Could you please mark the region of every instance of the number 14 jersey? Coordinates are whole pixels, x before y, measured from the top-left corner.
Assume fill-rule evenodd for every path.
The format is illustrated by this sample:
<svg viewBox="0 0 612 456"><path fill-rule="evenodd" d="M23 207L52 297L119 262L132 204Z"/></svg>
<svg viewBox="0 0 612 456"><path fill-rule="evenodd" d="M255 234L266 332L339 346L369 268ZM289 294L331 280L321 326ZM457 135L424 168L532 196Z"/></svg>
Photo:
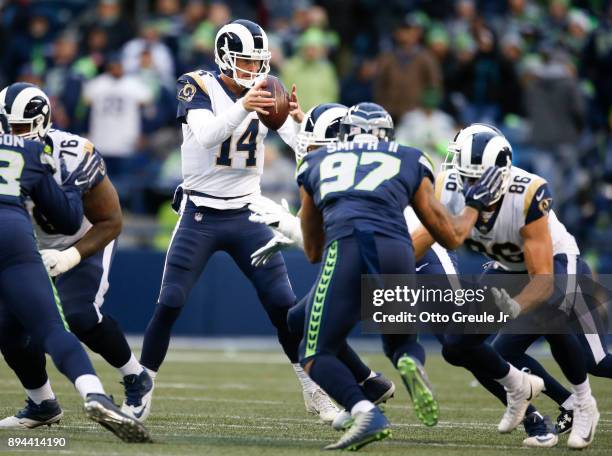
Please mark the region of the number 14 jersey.
<svg viewBox="0 0 612 456"><path fill-rule="evenodd" d="M497 266L510 271L526 271L523 248L523 239L520 232L524 226L548 214L548 228L552 237L553 255L564 253L578 255L579 249L574 238L557 218L552 208L552 197L546 181L540 177L513 166L511 170L510 185L497 210L491 213L483 212L465 243L468 248L485 255L495 261ZM452 169L439 174L436 179L436 196L452 213L459 214L465 205L465 199L457 184L458 174Z"/></svg>

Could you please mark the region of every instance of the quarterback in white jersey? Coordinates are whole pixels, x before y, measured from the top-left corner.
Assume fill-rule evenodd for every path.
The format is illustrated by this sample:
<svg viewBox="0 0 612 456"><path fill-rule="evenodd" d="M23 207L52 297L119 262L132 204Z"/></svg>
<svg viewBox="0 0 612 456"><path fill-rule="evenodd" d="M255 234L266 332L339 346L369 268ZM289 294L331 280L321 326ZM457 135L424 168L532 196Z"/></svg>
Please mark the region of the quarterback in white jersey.
<svg viewBox="0 0 612 456"><path fill-rule="evenodd" d="M104 161L92 143L85 138L63 131L51 128L51 108L46 94L35 85L17 82L0 91L0 102L10 113L8 117L15 134L45 143L55 163L54 179L61 185L78 168L84 166L87 171L87 181L76 183L84 187L83 196L84 217L80 228L73 236L58 234L54 226L33 206L32 211L38 244L44 264L54 281L66 321L72 332L93 351L99 354L121 373L127 397L144 382L151 381L133 354L119 325L101 309L109 285L108 276L122 222L121 208L117 194L106 173ZM41 347L23 347L17 339L14 345L1 347L6 361L16 373L28 394L28 406L16 415L0 421L0 428L30 428L59 421L62 411L52 391L45 369L44 352Z"/></svg>
<svg viewBox="0 0 612 456"><path fill-rule="evenodd" d="M260 179L264 164L264 139L268 130L256 116L274 105L274 100L264 88L271 55L266 34L260 26L248 20L237 20L223 26L218 32L215 41L215 59L220 72L193 71L180 77L177 84L178 118L182 123L183 138L182 157L183 182L175 194L174 207L180 214L167 254L159 298L144 338L141 362L154 378L166 355L172 327L199 276L214 252L225 251L231 256L256 289L260 300L277 332L279 341L301 381L305 397L312 398L312 410L330 422L336 415L324 416L322 410L337 410L323 391L309 379L298 363L298 346L301 339L289 331L287 324L287 312L294 304L296 299L290 285L282 255L277 252L263 268L255 268L250 261L250 254L273 237L272 229L250 221L248 205L260 196ZM289 118L279 130L281 136L292 148L304 114L299 108L294 84L291 96ZM153 388L142 392L136 401L126 402L122 410L145 418L150 408Z"/></svg>

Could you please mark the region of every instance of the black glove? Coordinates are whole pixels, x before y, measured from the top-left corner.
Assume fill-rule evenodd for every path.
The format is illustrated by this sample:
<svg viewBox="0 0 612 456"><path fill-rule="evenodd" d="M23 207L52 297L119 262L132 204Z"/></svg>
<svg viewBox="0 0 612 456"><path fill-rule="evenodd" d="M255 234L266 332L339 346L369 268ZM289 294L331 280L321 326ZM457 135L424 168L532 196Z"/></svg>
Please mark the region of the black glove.
<svg viewBox="0 0 612 456"><path fill-rule="evenodd" d="M99 153L91 152L81 161L75 170L66 177L67 172L65 164L61 158L60 161L60 167L62 174L62 179L63 185L67 185L76 186L83 193L91 189L96 184L98 180L106 174L106 169L105 164Z"/></svg>
<svg viewBox="0 0 612 456"><path fill-rule="evenodd" d="M476 182L465 190L465 201L466 205L474 208L479 212L491 204L495 196L500 190L503 182L502 175L503 168L493 166L488 168Z"/></svg>

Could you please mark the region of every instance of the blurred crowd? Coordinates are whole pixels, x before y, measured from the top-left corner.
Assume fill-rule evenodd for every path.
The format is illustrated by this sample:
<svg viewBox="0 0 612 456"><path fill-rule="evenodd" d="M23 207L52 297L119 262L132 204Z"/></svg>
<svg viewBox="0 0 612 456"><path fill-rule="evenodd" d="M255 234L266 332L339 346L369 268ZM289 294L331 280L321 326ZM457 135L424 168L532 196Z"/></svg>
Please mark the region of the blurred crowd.
<svg viewBox="0 0 612 456"><path fill-rule="evenodd" d="M28 81L40 85L51 96L54 126L90 137L107 161L110 175L119 190L126 212L139 221L157 218L157 226L173 227L173 218L166 204L180 178L180 134L176 122L175 81L178 75L196 69L216 70L213 52L217 28L237 17L257 21L267 32L272 53L271 72L280 76L286 86L296 83L303 111L319 103L336 101L348 105L370 99L383 105L395 118L397 141L423 149L439 164L445 159L446 146L459 127L476 121L493 123L502 129L514 146L515 164L541 175L552 183L558 215L593 257L603 262L611 262L612 206L612 0L593 0L311 0L207 1L203 0L38 0L0 0L1 16L0 82ZM274 199L295 200L295 186L292 179L293 155L274 137L266 144L266 169L262 182L263 192ZM160 236L158 243L161 249L166 237Z"/></svg>

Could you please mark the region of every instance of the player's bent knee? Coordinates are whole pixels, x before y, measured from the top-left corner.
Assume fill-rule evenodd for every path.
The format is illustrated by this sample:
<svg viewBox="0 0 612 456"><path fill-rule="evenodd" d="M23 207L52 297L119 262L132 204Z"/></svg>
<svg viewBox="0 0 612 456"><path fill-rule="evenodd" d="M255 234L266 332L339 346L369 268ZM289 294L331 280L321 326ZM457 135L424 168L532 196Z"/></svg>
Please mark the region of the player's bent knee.
<svg viewBox="0 0 612 456"><path fill-rule="evenodd" d="M71 332L75 334L79 339L84 335L90 332L99 322L99 318L97 313L92 308L92 312L76 312L64 314L67 322Z"/></svg>
<svg viewBox="0 0 612 456"><path fill-rule="evenodd" d="M175 308L179 308L183 306L186 300L186 294L182 287L175 285L165 285L162 289L158 301L158 305L160 305Z"/></svg>

